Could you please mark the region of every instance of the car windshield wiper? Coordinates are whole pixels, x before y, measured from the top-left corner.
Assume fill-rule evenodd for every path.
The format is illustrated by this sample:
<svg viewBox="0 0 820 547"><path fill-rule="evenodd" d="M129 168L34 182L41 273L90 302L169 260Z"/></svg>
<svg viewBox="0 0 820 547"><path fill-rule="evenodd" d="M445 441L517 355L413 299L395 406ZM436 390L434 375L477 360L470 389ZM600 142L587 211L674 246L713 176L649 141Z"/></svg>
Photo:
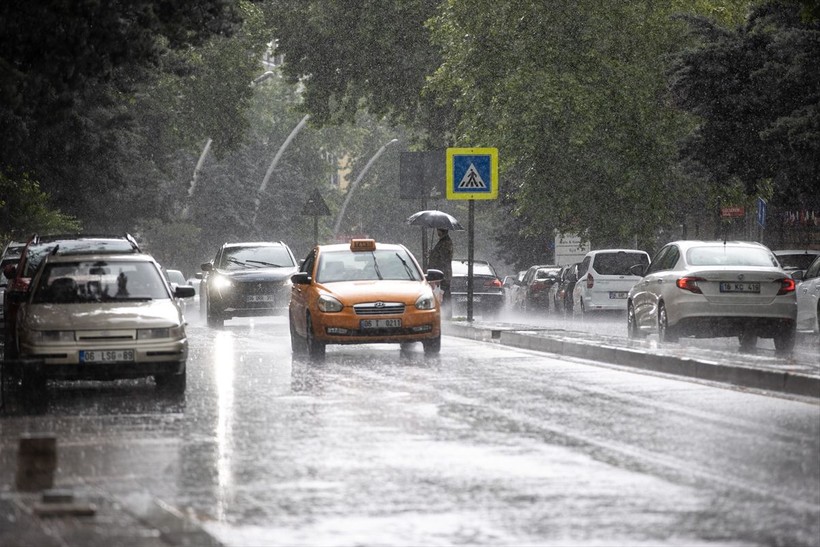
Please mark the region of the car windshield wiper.
<svg viewBox="0 0 820 547"><path fill-rule="evenodd" d="M275 263L271 263L262 261L253 260L249 260L246 262L251 263L258 264L263 266L272 267L282 267L284 266Z"/></svg>
<svg viewBox="0 0 820 547"><path fill-rule="evenodd" d="M383 280L383 277L380 271L380 270L377 259L376 258L375 252L371 252L371 254L373 258L373 263L375 272L379 280Z"/></svg>
<svg viewBox="0 0 820 547"><path fill-rule="evenodd" d="M244 262L239 260L232 257L229 257L224 260L229 263L236 264L243 267L247 266L248 265Z"/></svg>
<svg viewBox="0 0 820 547"><path fill-rule="evenodd" d="M415 279L414 273L407 263L399 254L400 253L395 253L395 254L399 260L400 260L403 265L405 270L408 275L408 279L413 280Z"/></svg>

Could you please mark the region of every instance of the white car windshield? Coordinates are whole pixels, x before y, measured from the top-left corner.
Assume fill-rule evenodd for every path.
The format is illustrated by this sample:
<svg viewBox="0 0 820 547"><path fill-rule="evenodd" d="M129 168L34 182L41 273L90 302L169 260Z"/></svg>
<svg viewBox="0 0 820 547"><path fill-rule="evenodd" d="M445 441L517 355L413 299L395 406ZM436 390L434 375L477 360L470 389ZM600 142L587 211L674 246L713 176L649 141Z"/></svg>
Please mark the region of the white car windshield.
<svg viewBox="0 0 820 547"><path fill-rule="evenodd" d="M711 246L693 247L687 251L687 263L693 266L741 266L764 267L779 267L777 260L770 252L764 249L753 247L742 247L724 245L720 246Z"/></svg>
<svg viewBox="0 0 820 547"><path fill-rule="evenodd" d="M149 262L105 260L107 261L96 261L60 262L46 265L32 296L32 303L60 304L163 299L171 298L166 285L159 271Z"/></svg>
<svg viewBox="0 0 820 547"><path fill-rule="evenodd" d="M317 274L317 281L321 283L344 281L369 280L406 280L421 281L423 276L405 250L377 250L372 252L335 251L323 253L320 258Z"/></svg>

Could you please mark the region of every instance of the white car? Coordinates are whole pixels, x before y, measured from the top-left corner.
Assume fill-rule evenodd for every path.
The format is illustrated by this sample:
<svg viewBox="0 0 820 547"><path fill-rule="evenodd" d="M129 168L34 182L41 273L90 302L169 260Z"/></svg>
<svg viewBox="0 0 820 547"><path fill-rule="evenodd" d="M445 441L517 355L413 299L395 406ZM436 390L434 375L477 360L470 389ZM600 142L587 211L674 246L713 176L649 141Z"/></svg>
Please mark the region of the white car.
<svg viewBox="0 0 820 547"><path fill-rule="evenodd" d="M797 308L797 329L801 331L820 333L820 325L818 319L820 315L820 256L818 256L805 271L805 273L799 274L800 280L796 288Z"/></svg>
<svg viewBox="0 0 820 547"><path fill-rule="evenodd" d="M181 394L185 391L188 345L182 313L174 298L192 297L194 290L191 286L178 287L172 292L157 262L148 255L138 253L126 255L51 255L45 258L32 281L16 321L19 360L13 363L12 372L22 378L24 387L43 388L46 379L69 379L107 380L153 376L158 388Z"/></svg>
<svg viewBox="0 0 820 547"><path fill-rule="evenodd" d="M637 265L648 266L651 258L645 251L630 249L602 249L588 252L578 266L577 279L572 296L573 312L582 315L594 311L625 311L628 292L636 282L640 280L640 276L634 274L630 269Z"/></svg>
<svg viewBox="0 0 820 547"><path fill-rule="evenodd" d="M816 257L820 256L820 250L804 249L797 249L795 250L774 250L773 252L777 258L780 265L787 273L793 273L796 271L805 271Z"/></svg>
<svg viewBox="0 0 820 547"><path fill-rule="evenodd" d="M790 352L794 346L797 309L794 280L782 269L773 253L760 243L728 241L675 241L664 246L653 259L643 276L629 292L627 300L627 324L629 336L635 338L656 331L661 342L674 342L681 336L692 336L705 338L739 336L742 350L756 347L758 337L773 338L778 352Z"/></svg>

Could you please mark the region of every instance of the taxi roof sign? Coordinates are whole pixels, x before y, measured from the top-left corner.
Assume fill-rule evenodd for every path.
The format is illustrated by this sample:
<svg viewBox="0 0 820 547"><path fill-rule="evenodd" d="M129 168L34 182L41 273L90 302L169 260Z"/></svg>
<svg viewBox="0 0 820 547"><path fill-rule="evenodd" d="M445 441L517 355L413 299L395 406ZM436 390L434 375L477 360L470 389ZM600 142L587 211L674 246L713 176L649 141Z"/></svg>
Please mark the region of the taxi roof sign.
<svg viewBox="0 0 820 547"><path fill-rule="evenodd" d="M361 251L376 251L376 243L374 239L352 239L350 243L350 250L354 252Z"/></svg>

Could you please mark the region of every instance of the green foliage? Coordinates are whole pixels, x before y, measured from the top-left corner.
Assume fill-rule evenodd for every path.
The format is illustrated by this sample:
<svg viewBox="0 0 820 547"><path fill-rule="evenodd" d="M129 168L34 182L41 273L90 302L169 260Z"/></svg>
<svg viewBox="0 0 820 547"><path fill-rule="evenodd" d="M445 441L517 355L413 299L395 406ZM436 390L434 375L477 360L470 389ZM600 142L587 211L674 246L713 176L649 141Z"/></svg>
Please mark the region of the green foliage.
<svg viewBox="0 0 820 547"><path fill-rule="evenodd" d="M13 175L0 171L0 228L0 241L6 241L11 239L24 240L32 233L67 233L80 231L81 225L77 219L50 207L48 195L42 192L38 183L27 174Z"/></svg>
<svg viewBox="0 0 820 547"><path fill-rule="evenodd" d="M690 165L719 185L730 185L739 180L747 195L755 195L764 181L771 181L773 204L789 207L819 207L817 181L820 176L820 119L820 74L817 70L817 60L820 56L820 22L806 22L801 18L799 2L774 0L761 5L752 11L746 23L735 30L725 30L706 20L691 17L688 22L699 40L698 45L681 53L671 71L671 88L676 106L697 116L702 122L685 140L682 150Z"/></svg>

